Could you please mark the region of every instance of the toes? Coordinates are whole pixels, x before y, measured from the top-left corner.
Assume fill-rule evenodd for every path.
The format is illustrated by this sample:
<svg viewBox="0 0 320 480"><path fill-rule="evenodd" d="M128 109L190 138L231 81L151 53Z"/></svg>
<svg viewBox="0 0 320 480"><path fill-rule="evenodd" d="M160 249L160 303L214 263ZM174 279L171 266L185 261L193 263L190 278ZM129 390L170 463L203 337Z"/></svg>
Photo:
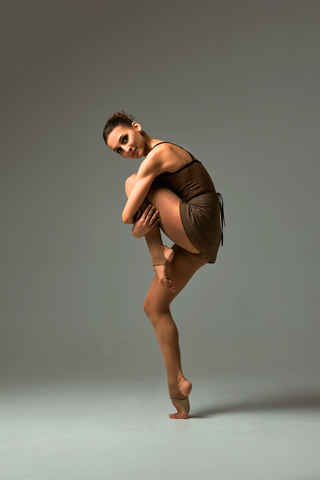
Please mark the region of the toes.
<svg viewBox="0 0 320 480"><path fill-rule="evenodd" d="M173 288L173 289L175 288L172 283L172 280L167 277L165 277L165 281L168 287L171 289Z"/></svg>
<svg viewBox="0 0 320 480"><path fill-rule="evenodd" d="M175 287L172 285L166 285L166 288L171 291L174 292L175 292Z"/></svg>
<svg viewBox="0 0 320 480"><path fill-rule="evenodd" d="M173 414L169 414L169 417L172 419L186 419L188 418L188 414L186 413L177 413Z"/></svg>
<svg viewBox="0 0 320 480"><path fill-rule="evenodd" d="M159 280L160 284L166 288L167 289L173 291L171 292L175 292L175 287L173 285L171 280L166 277L163 279Z"/></svg>

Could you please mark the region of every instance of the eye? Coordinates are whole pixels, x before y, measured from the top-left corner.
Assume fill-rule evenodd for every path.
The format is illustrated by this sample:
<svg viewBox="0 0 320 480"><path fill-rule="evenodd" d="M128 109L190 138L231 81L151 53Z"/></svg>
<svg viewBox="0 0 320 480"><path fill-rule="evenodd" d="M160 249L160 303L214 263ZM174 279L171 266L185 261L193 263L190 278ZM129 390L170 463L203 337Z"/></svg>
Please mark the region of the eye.
<svg viewBox="0 0 320 480"><path fill-rule="evenodd" d="M127 134L125 135L121 138L121 143L123 144L127 143L128 139L128 135ZM116 150L116 153L121 154L122 150L121 146L120 148L119 146Z"/></svg>

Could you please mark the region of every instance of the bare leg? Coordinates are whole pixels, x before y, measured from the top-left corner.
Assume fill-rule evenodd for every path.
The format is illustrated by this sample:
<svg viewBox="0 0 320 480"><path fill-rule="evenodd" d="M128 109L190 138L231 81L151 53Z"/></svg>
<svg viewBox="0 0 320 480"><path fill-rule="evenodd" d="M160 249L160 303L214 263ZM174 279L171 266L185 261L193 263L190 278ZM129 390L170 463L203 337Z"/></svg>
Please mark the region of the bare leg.
<svg viewBox="0 0 320 480"><path fill-rule="evenodd" d="M147 243L155 272L159 282L165 287L173 292L175 291L175 287L170 278L167 266L172 260L174 254L173 250L163 245L159 225L156 225L144 236ZM135 183L136 173L127 179L125 186L127 196L129 197ZM149 204L148 200L146 198L140 207L143 212Z"/></svg>
<svg viewBox="0 0 320 480"><path fill-rule="evenodd" d="M168 268L170 276L176 288L175 293L162 288L154 278L147 295L144 305L144 309L153 326L163 357L166 368L169 393L173 404L179 413L168 415L172 418L178 418L183 419L187 418L190 410L190 406L188 396L192 390L192 385L184 376L182 371L178 329L171 315L169 306L173 300L180 292L198 269L206 263L209 259L200 258L182 248L175 244L173 248L175 255Z"/></svg>
<svg viewBox="0 0 320 480"><path fill-rule="evenodd" d="M208 262L209 258L196 255L199 251L192 245L184 230L180 215L180 199L170 190L152 185L148 193L144 208L151 203L159 209L161 218L160 223L161 228L165 233L175 244L172 248L173 260L165 267L158 267L168 269L166 275L171 278L175 289L163 288L158 279L158 271L152 282L144 304L144 309L154 328L166 367L169 392L172 402L179 413L171 414L169 418L187 418L190 410L190 406L188 397L193 386L182 374L178 329L171 315L169 306L173 300L188 282L199 268ZM161 248L162 242L158 223L145 237L148 244L149 250L153 248ZM134 185L136 174L126 181L126 190L128 197Z"/></svg>
<svg viewBox="0 0 320 480"><path fill-rule="evenodd" d="M160 213L161 218L160 222L151 229L145 236L156 275L161 285L174 292L176 287L169 277L168 264L172 259L174 254L173 250L163 245L159 228L159 224L164 233L174 242L178 245L192 253L200 253L192 244L188 238L183 227L180 215L180 198L170 190L153 184L150 188L147 197L140 207L142 211L148 206L149 202L156 206ZM136 173L127 179L125 187L127 196L129 196L134 186L136 179Z"/></svg>

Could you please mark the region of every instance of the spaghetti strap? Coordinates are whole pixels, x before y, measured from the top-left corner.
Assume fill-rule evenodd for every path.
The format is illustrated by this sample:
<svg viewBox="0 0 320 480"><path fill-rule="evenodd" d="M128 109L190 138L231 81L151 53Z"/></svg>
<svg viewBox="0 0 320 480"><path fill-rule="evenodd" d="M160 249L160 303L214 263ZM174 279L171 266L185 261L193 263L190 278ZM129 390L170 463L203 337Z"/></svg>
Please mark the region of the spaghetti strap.
<svg viewBox="0 0 320 480"><path fill-rule="evenodd" d="M223 225L226 226L224 215L224 209L223 198L221 194L217 192L217 194L219 198L220 208L221 226L221 246L223 246Z"/></svg>
<svg viewBox="0 0 320 480"><path fill-rule="evenodd" d="M177 177L173 177L173 174L177 174L194 163L195 162L199 162L200 165L202 165L200 161L195 159L191 153L182 147L171 142L161 141L152 147L152 149L161 144L166 143L174 145L186 151L192 158L192 162L186 165L177 171L166 175L163 177L167 183L171 182L171 186L174 185L175 179ZM220 214L221 236L221 247L224 244L223 227L226 226L224 212L224 204L222 195L218 191L217 193L218 197L220 206ZM212 181L207 171L205 169L205 173L202 172L197 181L201 183L201 178L208 178L205 176L208 176L210 180L210 186L207 181L208 188L202 193L215 191L214 187L215 186L211 185ZM193 198L200 198L201 194L197 194ZM193 197L191 197L188 201L191 201ZM191 221L192 227L193 229L193 224ZM197 247L199 250L201 248ZM214 263L213 261L209 263ZM195 181L195 179L192 180Z"/></svg>
<svg viewBox="0 0 320 480"><path fill-rule="evenodd" d="M171 142L163 141L161 142L160 142L153 146L151 150L155 148L157 146L164 143L168 143L176 146L186 151L191 156L193 160L195 160L192 154L188 151L182 147L178 145Z"/></svg>

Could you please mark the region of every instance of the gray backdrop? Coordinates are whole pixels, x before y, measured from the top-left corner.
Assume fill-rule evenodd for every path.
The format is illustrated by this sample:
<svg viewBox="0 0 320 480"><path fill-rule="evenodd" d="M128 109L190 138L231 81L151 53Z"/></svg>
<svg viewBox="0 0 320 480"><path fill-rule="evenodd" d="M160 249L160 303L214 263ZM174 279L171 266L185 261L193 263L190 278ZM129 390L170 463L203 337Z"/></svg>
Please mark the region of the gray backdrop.
<svg viewBox="0 0 320 480"><path fill-rule="evenodd" d="M155 335L142 307L153 273L145 241L132 238L130 226L122 224L121 214L125 201L124 180L138 169L139 160L122 159L107 148L102 139L103 124L113 112L122 109L133 114L149 135L178 144L190 150L206 167L224 198L226 220L225 243L218 255L217 264L203 267L173 303L172 311L180 333L184 374L292 372L314 375L319 369L319 27L320 1L214 0L210 1L87 1L81 0L29 1L1 1L1 279L1 366L3 378L18 379L71 376L117 375L123 371L140 375L164 374L164 366Z"/></svg>

